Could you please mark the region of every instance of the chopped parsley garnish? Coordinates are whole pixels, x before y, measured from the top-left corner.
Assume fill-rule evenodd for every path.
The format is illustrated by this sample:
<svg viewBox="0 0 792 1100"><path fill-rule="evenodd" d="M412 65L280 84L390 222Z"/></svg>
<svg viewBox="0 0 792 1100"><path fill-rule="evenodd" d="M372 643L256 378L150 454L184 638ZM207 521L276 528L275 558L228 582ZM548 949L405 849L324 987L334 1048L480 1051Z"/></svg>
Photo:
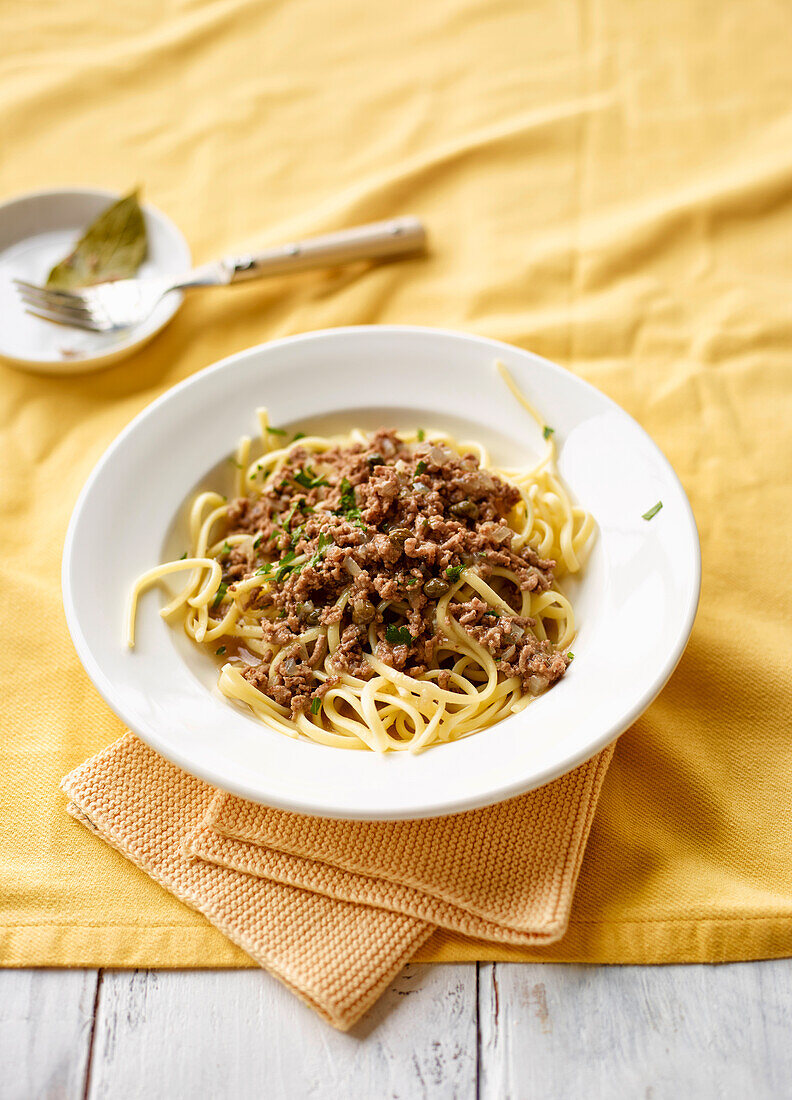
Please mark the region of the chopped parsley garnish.
<svg viewBox="0 0 792 1100"><path fill-rule="evenodd" d="M343 515L351 511L359 511L356 506L356 500L353 488L348 478L343 477L339 485L341 491L339 501L339 507L333 511L338 515Z"/></svg>
<svg viewBox="0 0 792 1100"><path fill-rule="evenodd" d="M261 543L263 536L262 534L259 534L254 540L252 545L254 549L257 549Z"/></svg>
<svg viewBox="0 0 792 1100"><path fill-rule="evenodd" d="M297 441L298 440L306 437L306 433L300 431L294 434L293 441Z"/></svg>
<svg viewBox="0 0 792 1100"><path fill-rule="evenodd" d="M221 646L215 651L216 655L224 655L226 652L226 648L225 646Z"/></svg>
<svg viewBox="0 0 792 1100"><path fill-rule="evenodd" d="M455 581L459 579L461 572L465 569L465 565L457 565L453 566L448 566L445 571L445 574L450 580Z"/></svg>
<svg viewBox="0 0 792 1100"><path fill-rule="evenodd" d="M409 586L409 585L413 585L418 583L418 578L410 578L405 581L405 584Z"/></svg>
<svg viewBox="0 0 792 1100"><path fill-rule="evenodd" d="M391 624L386 627L385 635L388 642L395 644L411 645L414 639L407 626L398 626Z"/></svg>
<svg viewBox="0 0 792 1100"><path fill-rule="evenodd" d="M321 707L321 699L317 697L312 700L311 704L310 709L311 714L316 715L319 711Z"/></svg>
<svg viewBox="0 0 792 1100"><path fill-rule="evenodd" d="M332 544L333 540L323 532L320 532L317 543L317 549L307 563L309 566L314 567L322 560L328 547Z"/></svg>
<svg viewBox="0 0 792 1100"><path fill-rule="evenodd" d="M663 507L662 501L658 501L655 505L642 515L642 518L647 521L651 520Z"/></svg>
<svg viewBox="0 0 792 1100"><path fill-rule="evenodd" d="M427 462L422 459L417 463L415 471L416 475L420 475L424 473L427 468Z"/></svg>
<svg viewBox="0 0 792 1100"><path fill-rule="evenodd" d="M288 532L292 520L297 509L300 505L300 501L296 501L285 515L280 524L284 530Z"/></svg>
<svg viewBox="0 0 792 1100"><path fill-rule="evenodd" d="M292 564L296 556L294 550L288 550L279 561L277 570L275 576L276 583L280 583L289 573L300 567Z"/></svg>
<svg viewBox="0 0 792 1100"><path fill-rule="evenodd" d="M326 478L318 477L311 466L306 466L304 470L300 469L297 473L293 475L293 480L308 490L322 486L328 486L329 483Z"/></svg>
<svg viewBox="0 0 792 1100"><path fill-rule="evenodd" d="M551 435L554 434L555 429L547 425L545 425L543 429L543 438L546 439L550 438Z"/></svg>
<svg viewBox="0 0 792 1100"><path fill-rule="evenodd" d="M317 548L308 562L295 562L296 554L293 549L288 550L278 562L274 578L276 583L280 583L290 574L296 575L306 566L317 566L322 559L327 549L332 543L332 539L322 531L318 537ZM295 541L302 535L302 527L291 534ZM257 572L270 571L266 566Z"/></svg>
<svg viewBox="0 0 792 1100"><path fill-rule="evenodd" d="M575 656L574 652L569 651L566 656L570 661L574 660Z"/></svg>
<svg viewBox="0 0 792 1100"><path fill-rule="evenodd" d="M255 571L255 575L266 575L270 573L272 569L272 563L267 562Z"/></svg>
<svg viewBox="0 0 792 1100"><path fill-rule="evenodd" d="M290 532L288 536L291 546L295 547L304 533L305 523L299 525Z"/></svg>
<svg viewBox="0 0 792 1100"><path fill-rule="evenodd" d="M366 526L361 517L361 509L357 506L353 487L349 481L345 476L341 481L339 486L341 490L339 502L339 506L333 510L333 514L343 517L358 526L361 530L366 531Z"/></svg>
<svg viewBox="0 0 792 1100"><path fill-rule="evenodd" d="M213 610L216 608L222 603L228 588L227 582L221 581L212 605Z"/></svg>
<svg viewBox="0 0 792 1100"><path fill-rule="evenodd" d="M425 439L425 433L424 429L417 429L417 438L418 442L423 442Z"/></svg>
<svg viewBox="0 0 792 1100"><path fill-rule="evenodd" d="M492 609L488 609L483 612L484 616L499 618L499 613Z"/></svg>
<svg viewBox="0 0 792 1100"><path fill-rule="evenodd" d="M234 466L239 469L242 469L242 465L237 459L233 457L229 457L228 462Z"/></svg>
<svg viewBox="0 0 792 1100"><path fill-rule="evenodd" d="M229 553L232 549L231 544L226 540L222 547L222 553Z"/></svg>
<svg viewBox="0 0 792 1100"><path fill-rule="evenodd" d="M179 560L185 560L187 557L187 551L185 551Z"/></svg>
<svg viewBox="0 0 792 1100"><path fill-rule="evenodd" d="M270 426L267 426L267 433L274 435L283 436L287 434L285 429L278 428Z"/></svg>

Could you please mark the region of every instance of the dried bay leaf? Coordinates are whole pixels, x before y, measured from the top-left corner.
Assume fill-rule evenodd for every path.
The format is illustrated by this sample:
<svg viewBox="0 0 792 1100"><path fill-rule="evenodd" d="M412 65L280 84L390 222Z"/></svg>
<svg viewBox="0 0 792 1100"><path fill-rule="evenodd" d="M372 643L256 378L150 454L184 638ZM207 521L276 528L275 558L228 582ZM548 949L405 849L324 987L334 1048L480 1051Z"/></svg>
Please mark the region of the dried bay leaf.
<svg viewBox="0 0 792 1100"><path fill-rule="evenodd" d="M147 254L147 236L144 216L140 207L137 189L105 209L85 231L70 254L50 271L46 285L51 288L68 290L108 281L134 277Z"/></svg>

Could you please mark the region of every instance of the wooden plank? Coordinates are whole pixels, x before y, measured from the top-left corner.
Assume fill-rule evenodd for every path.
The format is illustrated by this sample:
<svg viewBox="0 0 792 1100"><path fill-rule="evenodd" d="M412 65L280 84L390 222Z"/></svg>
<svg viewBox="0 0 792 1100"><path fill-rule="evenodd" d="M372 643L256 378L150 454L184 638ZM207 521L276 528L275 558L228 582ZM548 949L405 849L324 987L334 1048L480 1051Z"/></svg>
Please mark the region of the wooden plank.
<svg viewBox="0 0 792 1100"><path fill-rule="evenodd" d="M474 1097L476 1088L475 970L474 966L408 967L365 1020L348 1036L332 1031L268 975L258 972L105 972L100 992L89 1080L87 1076L97 978L95 971L0 970L0 1100L80 1099L87 1083L90 1097L179 1097L183 1095L285 1098L312 1096ZM483 1099L639 1097L649 1100L686 1096L771 1100L792 1095L792 960L711 967L602 967L481 965L479 984L480 1038L480 1095Z"/></svg>
<svg viewBox="0 0 792 1100"><path fill-rule="evenodd" d="M97 979L96 970L7 969L0 972L0 1099L12 1100L82 1100L89 1056Z"/></svg>
<svg viewBox="0 0 792 1100"><path fill-rule="evenodd" d="M481 1064L479 1088L482 1100L519 1100L537 1097L564 1100L635 1097L647 1100L677 1100L681 1097L720 1100L774 1100L792 1096L792 960L710 966L612 967L494 964L480 967L479 993Z"/></svg>
<svg viewBox="0 0 792 1100"><path fill-rule="evenodd" d="M248 1098L334 1100L344 1096L474 1100L476 1089L476 967L470 965L408 966L362 1022L350 1034L337 1033L268 974L260 971L105 972L96 1020L89 1094L91 1100L154 1100L187 1096Z"/></svg>

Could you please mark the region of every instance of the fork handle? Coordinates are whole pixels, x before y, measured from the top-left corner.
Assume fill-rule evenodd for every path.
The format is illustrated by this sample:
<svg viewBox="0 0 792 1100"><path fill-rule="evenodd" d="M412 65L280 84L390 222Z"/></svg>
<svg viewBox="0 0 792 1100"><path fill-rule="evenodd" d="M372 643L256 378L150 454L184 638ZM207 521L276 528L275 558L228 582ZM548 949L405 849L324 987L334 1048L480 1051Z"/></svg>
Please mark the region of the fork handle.
<svg viewBox="0 0 792 1100"><path fill-rule="evenodd" d="M416 217L402 217L360 226L272 248L260 253L226 258L222 264L230 271L230 282L238 282L266 276L349 263L358 260L391 258L423 251L426 244L426 232L421 222Z"/></svg>

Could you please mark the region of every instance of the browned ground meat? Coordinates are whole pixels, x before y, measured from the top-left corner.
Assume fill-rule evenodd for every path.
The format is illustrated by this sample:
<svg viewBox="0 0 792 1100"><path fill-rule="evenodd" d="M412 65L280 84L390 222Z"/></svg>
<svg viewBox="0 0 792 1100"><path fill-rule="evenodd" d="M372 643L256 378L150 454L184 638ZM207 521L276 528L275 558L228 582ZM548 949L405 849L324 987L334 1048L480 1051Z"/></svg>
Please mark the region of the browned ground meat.
<svg viewBox="0 0 792 1100"><path fill-rule="evenodd" d="M556 651L546 642L539 641L531 631L534 620L516 615L495 615L483 600L475 598L452 607L452 614L471 636L490 652L495 659L499 670L506 677L515 676L521 679L525 690L534 695L540 694L563 675L570 659Z"/></svg>
<svg viewBox="0 0 792 1100"><path fill-rule="evenodd" d="M334 669L368 680L373 673L365 659L370 623L376 632L376 656L390 666L417 676L436 664L435 606L463 567L473 567L486 579L497 565L513 570L521 590L546 590L552 582L555 562L540 559L531 548L512 549L513 532L505 520L520 497L515 487L480 467L474 454L460 456L445 447L429 443L404 445L393 431L381 429L367 443L334 448L316 456L294 446L277 482L259 496L238 498L229 504L227 535L249 533L253 540L228 550L223 557L224 580L233 591L234 583L264 569L273 574L276 583L254 597L256 607L273 609L273 618L264 620L265 638L286 649L273 669L267 661L243 669L250 682L295 714L308 710L329 688L313 675L327 654L324 636L307 653L295 642L307 626L340 622L341 642L333 658ZM568 660L532 634L532 621L515 614L496 614L477 598L450 606L455 620L494 657L504 676L519 676L526 691L536 694L563 675ZM333 605L346 588L350 597L343 611ZM381 600L395 605L383 611ZM307 561L291 564L305 554Z"/></svg>

